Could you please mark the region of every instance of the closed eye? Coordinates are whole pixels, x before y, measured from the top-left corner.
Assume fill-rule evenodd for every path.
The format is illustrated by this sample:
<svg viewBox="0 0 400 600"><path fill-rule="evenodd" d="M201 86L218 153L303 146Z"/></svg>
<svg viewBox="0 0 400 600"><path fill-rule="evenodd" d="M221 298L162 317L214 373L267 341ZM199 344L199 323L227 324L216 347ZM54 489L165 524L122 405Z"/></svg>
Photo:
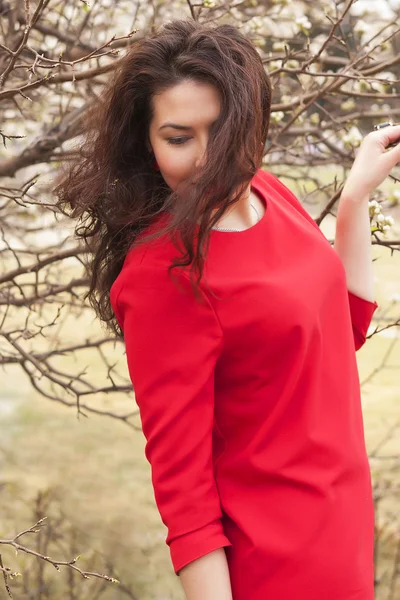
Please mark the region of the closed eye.
<svg viewBox="0 0 400 600"><path fill-rule="evenodd" d="M177 145L181 145L185 143L185 141L191 138L184 137L179 137L175 138L169 138L167 141L168 144Z"/></svg>

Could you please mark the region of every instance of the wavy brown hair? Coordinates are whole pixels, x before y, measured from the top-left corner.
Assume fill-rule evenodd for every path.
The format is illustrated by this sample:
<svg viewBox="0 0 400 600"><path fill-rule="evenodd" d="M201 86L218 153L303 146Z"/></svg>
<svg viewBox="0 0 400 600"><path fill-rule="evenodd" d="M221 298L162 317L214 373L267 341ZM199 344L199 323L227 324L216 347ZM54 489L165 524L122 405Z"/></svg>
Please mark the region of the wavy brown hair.
<svg viewBox="0 0 400 600"><path fill-rule="evenodd" d="M62 213L79 220L74 234L84 241L89 251L90 288L86 296L97 314L118 337L124 337L110 304L109 291L122 267L127 252L136 244L149 242L159 236L171 233L173 240L178 233L184 249L168 268L190 267L190 280L197 273L195 286L199 284L208 247L210 231L230 205L241 197L261 164L269 126L272 84L255 47L235 26L228 24L213 26L190 20L176 20L167 23L152 35L137 40L121 60L118 68L102 93L89 108L85 120L84 137L76 160L67 164L55 183L56 205ZM149 126L153 117L152 96L187 80L210 83L220 91L222 111L210 131L205 162L193 175L197 185L188 185L188 192L184 198L167 186L160 172L154 169L152 156L147 145ZM164 212L171 214L166 225L151 235L143 233L154 218Z"/></svg>

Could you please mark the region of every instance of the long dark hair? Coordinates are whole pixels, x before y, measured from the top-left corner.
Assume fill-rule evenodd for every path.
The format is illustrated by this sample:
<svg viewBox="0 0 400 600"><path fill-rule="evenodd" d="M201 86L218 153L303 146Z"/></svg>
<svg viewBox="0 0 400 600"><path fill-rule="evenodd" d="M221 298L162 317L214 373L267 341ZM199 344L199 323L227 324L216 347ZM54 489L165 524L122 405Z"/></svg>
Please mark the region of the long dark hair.
<svg viewBox="0 0 400 600"><path fill-rule="evenodd" d="M170 264L169 269L190 266L190 280L197 272L197 286L202 276L205 256L208 249L210 230L222 216L226 209L242 196L252 178L261 166L269 125L271 101L271 83L256 47L234 25L224 24L216 27L191 20L176 20L167 23L151 36L137 39L123 58L106 88L89 109L85 119L84 140L80 147L79 158L67 164L55 183L56 205L62 213L79 220L74 233L85 242L90 252L90 288L86 296L97 314L118 337L124 337L110 305L109 291L122 267L127 252L134 244L145 243L163 234L179 234L183 247L183 253ZM159 171L154 169L152 156L146 144L153 115L152 97L186 80L212 84L219 90L222 99L220 116L211 129L204 166L195 173L196 185L188 185L189 192L184 199L166 185ZM150 236L143 233L155 217L165 212L171 215L166 225Z"/></svg>

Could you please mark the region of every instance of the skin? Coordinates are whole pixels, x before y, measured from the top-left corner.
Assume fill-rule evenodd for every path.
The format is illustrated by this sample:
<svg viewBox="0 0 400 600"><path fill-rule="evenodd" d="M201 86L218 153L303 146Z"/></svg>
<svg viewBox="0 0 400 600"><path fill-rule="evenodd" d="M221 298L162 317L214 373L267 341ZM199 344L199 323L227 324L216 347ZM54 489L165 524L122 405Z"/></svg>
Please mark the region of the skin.
<svg viewBox="0 0 400 600"><path fill-rule="evenodd" d="M184 81L165 91L154 96L153 100L154 110L154 116L150 124L149 133L148 148L153 151L163 177L168 186L175 191L179 183L188 178L192 172L201 166L204 159L208 141L209 129L219 116L221 108L221 102L219 90L212 85L207 83L191 81ZM261 219L265 211L264 203L251 189L249 184L244 195L223 216L215 226L245 230L259 221L251 204L255 206ZM166 122L190 127L186 130L167 127L160 129Z"/></svg>

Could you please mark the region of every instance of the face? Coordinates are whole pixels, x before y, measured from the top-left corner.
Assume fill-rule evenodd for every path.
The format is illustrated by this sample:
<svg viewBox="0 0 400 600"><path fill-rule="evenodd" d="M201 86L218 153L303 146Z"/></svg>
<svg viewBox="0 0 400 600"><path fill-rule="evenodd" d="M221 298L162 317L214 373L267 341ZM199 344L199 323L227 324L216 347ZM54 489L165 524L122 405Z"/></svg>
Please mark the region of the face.
<svg viewBox="0 0 400 600"><path fill-rule="evenodd" d="M153 97L154 117L149 128L150 148L154 153L165 183L175 192L178 185L193 174L197 168L202 166L207 146L210 128L217 119L220 113L221 105L219 91L212 84L190 81L185 81Z"/></svg>

